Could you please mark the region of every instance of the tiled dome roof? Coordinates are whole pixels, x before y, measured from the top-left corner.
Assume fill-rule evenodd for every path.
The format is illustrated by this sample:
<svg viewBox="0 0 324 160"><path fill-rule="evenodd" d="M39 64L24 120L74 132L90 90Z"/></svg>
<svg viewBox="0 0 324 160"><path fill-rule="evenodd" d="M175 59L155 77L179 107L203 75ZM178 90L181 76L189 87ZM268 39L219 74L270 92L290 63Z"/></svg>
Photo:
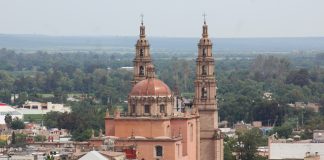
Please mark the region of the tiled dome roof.
<svg viewBox="0 0 324 160"><path fill-rule="evenodd" d="M156 78L149 78L139 82L135 85L130 93L130 96L171 96L172 93L168 86L163 82L160 80Z"/></svg>

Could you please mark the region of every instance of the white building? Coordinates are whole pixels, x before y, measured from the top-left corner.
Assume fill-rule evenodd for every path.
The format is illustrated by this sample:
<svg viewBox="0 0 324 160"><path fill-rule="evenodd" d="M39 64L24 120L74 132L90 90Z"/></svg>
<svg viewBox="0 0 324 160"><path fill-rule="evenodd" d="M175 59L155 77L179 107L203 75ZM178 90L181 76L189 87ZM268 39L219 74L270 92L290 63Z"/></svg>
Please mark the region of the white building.
<svg viewBox="0 0 324 160"><path fill-rule="evenodd" d="M222 132L223 133L229 137L237 137L236 134L235 130L236 131L237 130L230 128L219 128Z"/></svg>
<svg viewBox="0 0 324 160"><path fill-rule="evenodd" d="M9 114L12 116L12 119L16 118L16 117L20 119L22 119L23 115L15 109L12 107L4 103L0 103L0 124L5 124L5 117L8 113Z"/></svg>
<svg viewBox="0 0 324 160"><path fill-rule="evenodd" d="M282 140L284 139L279 140L275 139L272 135L269 139L269 159L271 160L292 159L304 159L305 155L308 153L315 153L320 156L320 160L324 160L324 143L315 143L314 144L312 140L296 141L292 141Z"/></svg>
<svg viewBox="0 0 324 160"><path fill-rule="evenodd" d="M320 143L324 143L324 130L314 130L313 133L313 142Z"/></svg>

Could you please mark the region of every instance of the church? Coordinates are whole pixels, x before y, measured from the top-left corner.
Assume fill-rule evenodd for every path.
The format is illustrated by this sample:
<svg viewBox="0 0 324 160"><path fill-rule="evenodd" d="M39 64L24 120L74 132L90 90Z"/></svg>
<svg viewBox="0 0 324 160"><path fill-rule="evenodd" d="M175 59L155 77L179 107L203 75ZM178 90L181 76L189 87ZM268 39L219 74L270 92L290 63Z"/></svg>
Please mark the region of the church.
<svg viewBox="0 0 324 160"><path fill-rule="evenodd" d="M117 109L112 116L107 111L105 119L105 133L107 137L114 140L114 148L125 152L127 159L150 160L223 160L223 136L218 128L218 113L216 95L216 81L214 68L215 64L212 52L212 43L208 35L208 27L205 19L202 29L202 36L198 44L198 54L196 60L196 78L194 83L195 89L195 94L192 108L187 108L180 110L176 107L175 102L176 96L165 83L157 78L151 56L150 49L150 45L145 33L145 27L142 20L140 28L140 34L136 44L136 53L133 61L134 67L132 89L128 96L128 108L127 113L123 114Z"/></svg>

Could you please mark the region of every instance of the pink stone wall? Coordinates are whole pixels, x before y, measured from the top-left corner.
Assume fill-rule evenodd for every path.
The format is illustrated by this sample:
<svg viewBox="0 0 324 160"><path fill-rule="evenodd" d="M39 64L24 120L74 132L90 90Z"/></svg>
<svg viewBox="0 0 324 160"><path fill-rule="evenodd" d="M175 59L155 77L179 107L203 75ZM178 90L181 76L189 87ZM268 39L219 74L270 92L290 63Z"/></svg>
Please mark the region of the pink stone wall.
<svg viewBox="0 0 324 160"><path fill-rule="evenodd" d="M138 154L137 157L138 160L142 160L144 157L144 160L152 160L156 159L163 160L184 160L181 154L179 154L178 155L178 150L177 145L179 145L179 149L180 153L182 152L181 150L182 146L181 145L181 141L173 142L158 142L138 141L134 142L128 141L123 141L121 142L117 142L117 145L126 145L124 146L130 145L134 145L135 142L137 146L137 148L136 149ZM158 145L163 147L163 156L161 157L156 157L155 152L155 146L159 146Z"/></svg>
<svg viewBox="0 0 324 160"><path fill-rule="evenodd" d="M197 146L197 118L192 118L166 119L152 119L154 120L135 118L137 119L106 119L106 136L114 136L122 138L127 138L133 135L136 136L141 136L149 138L154 138L162 136L171 137L178 137L180 130L182 140L177 142L168 142L162 141L158 143L157 142L137 141L136 142L140 155L146 159L157 159L154 156L154 147L160 143L163 146L165 154L164 153L163 159L168 160L197 160L197 153L198 155ZM134 144L134 142L124 142L118 144L123 146L128 145Z"/></svg>
<svg viewBox="0 0 324 160"><path fill-rule="evenodd" d="M115 126L114 119L105 119L105 135L108 136L115 136Z"/></svg>
<svg viewBox="0 0 324 160"><path fill-rule="evenodd" d="M183 139L182 144L183 142L183 148L182 153L184 156L188 156L188 159L191 160L196 160L197 152L196 145L197 147L197 127L196 120L195 118L193 119L175 119L171 120L171 131L173 135L178 135L180 128L181 135Z"/></svg>
<svg viewBox="0 0 324 160"><path fill-rule="evenodd" d="M168 120L142 120L138 119L134 120L126 120L118 119L116 120L115 121L115 136L120 137L130 137L132 134L136 136L151 137L168 136L168 129L170 126L170 121Z"/></svg>

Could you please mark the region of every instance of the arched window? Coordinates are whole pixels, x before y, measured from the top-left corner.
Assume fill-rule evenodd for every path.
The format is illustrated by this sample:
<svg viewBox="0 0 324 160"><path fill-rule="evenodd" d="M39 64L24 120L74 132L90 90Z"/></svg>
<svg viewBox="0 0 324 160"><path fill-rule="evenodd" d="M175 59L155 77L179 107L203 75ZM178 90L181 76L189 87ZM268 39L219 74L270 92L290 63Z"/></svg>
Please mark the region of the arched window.
<svg viewBox="0 0 324 160"><path fill-rule="evenodd" d="M155 146L155 156L158 157L162 157L163 155L163 147L161 146Z"/></svg>
<svg viewBox="0 0 324 160"><path fill-rule="evenodd" d="M180 144L176 144L177 148L178 157L180 157L181 153L180 152Z"/></svg>
<svg viewBox="0 0 324 160"><path fill-rule="evenodd" d="M207 73L206 66L204 64L202 67L202 75L207 75Z"/></svg>
<svg viewBox="0 0 324 160"><path fill-rule="evenodd" d="M135 113L136 111L136 107L137 106L133 105L131 107L131 113Z"/></svg>
<svg viewBox="0 0 324 160"><path fill-rule="evenodd" d="M206 54L206 48L203 48L202 52L202 56L205 57L206 57L207 52Z"/></svg>
<svg viewBox="0 0 324 160"><path fill-rule="evenodd" d="M162 104L160 106L160 113L165 113L165 106L166 105Z"/></svg>
<svg viewBox="0 0 324 160"><path fill-rule="evenodd" d="M142 49L140 49L140 57L143 57L144 55L144 50Z"/></svg>
<svg viewBox="0 0 324 160"><path fill-rule="evenodd" d="M193 139L193 124L190 124L190 140L192 143Z"/></svg>
<svg viewBox="0 0 324 160"><path fill-rule="evenodd" d="M139 71L139 75L144 75L144 67L142 66L140 66Z"/></svg>
<svg viewBox="0 0 324 160"><path fill-rule="evenodd" d="M206 87L202 87L201 92L202 92L201 97L203 98L207 98L207 88Z"/></svg>

